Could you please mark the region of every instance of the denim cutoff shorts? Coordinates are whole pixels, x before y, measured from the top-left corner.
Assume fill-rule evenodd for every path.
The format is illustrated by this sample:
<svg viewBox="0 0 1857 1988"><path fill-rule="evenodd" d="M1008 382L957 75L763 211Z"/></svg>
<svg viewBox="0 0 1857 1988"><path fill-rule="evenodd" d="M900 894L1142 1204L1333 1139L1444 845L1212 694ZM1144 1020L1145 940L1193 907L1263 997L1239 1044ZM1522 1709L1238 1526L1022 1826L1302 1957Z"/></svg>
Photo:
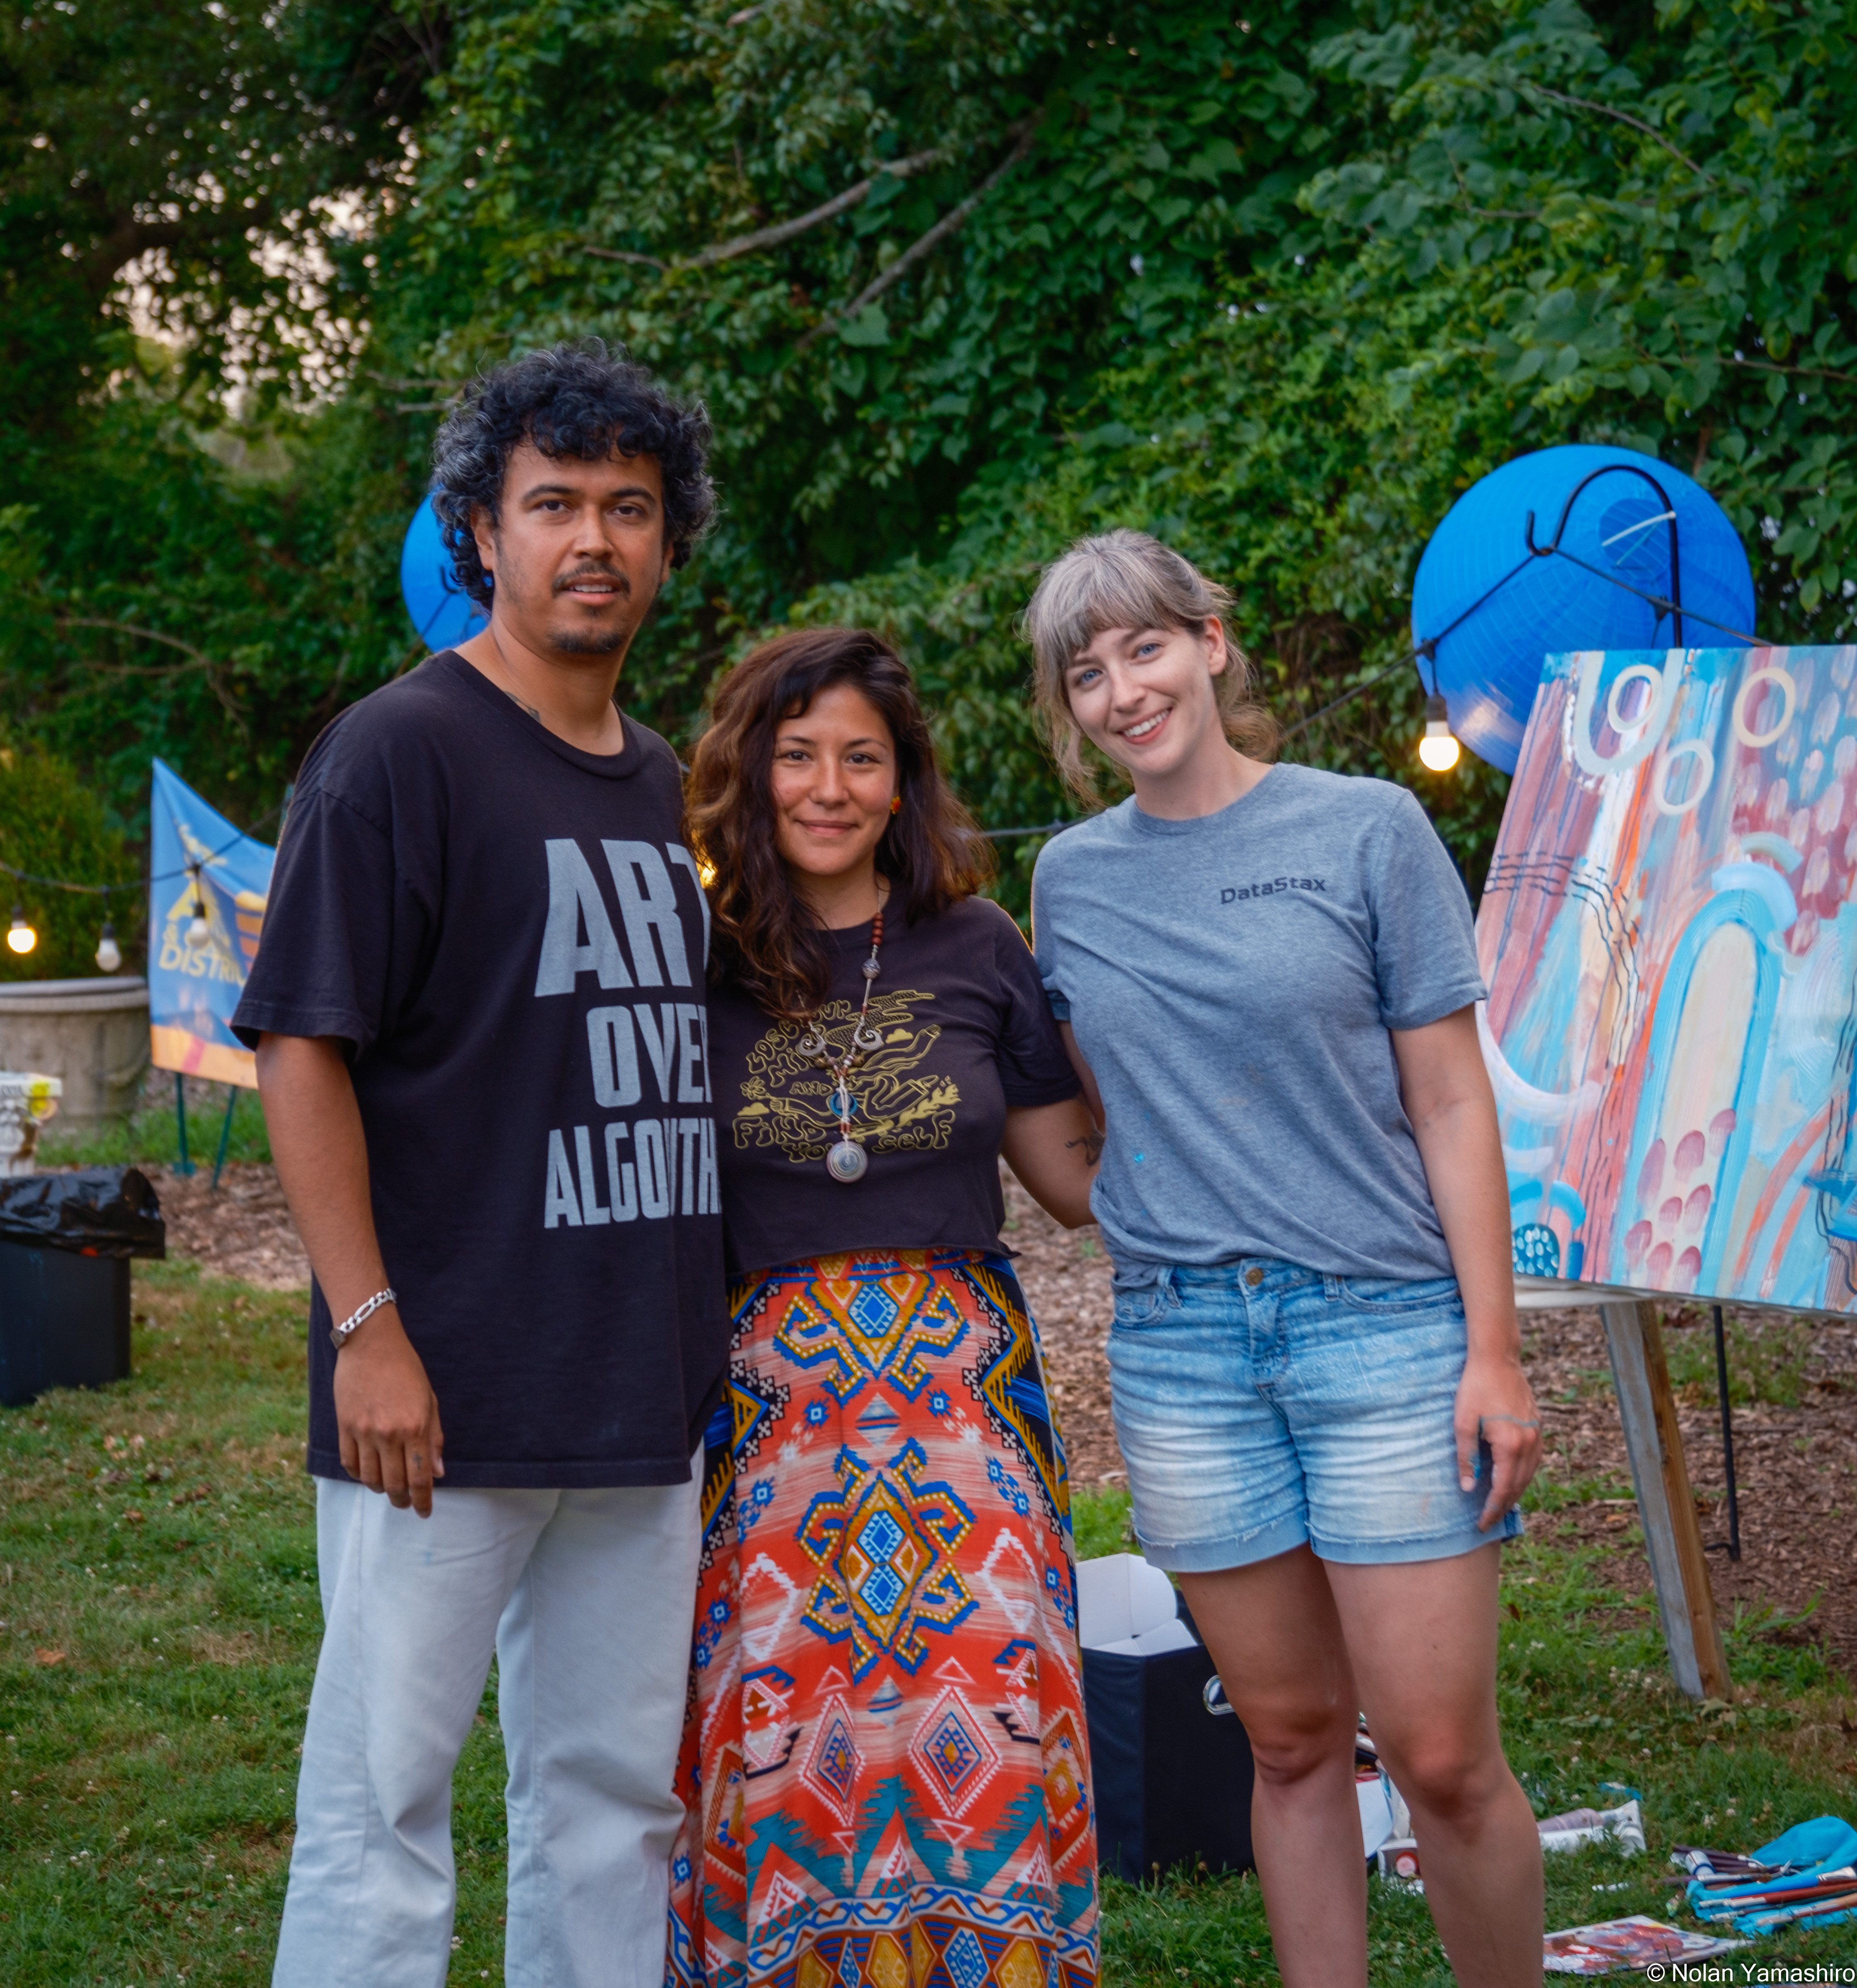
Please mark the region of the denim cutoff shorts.
<svg viewBox="0 0 1857 1988"><path fill-rule="evenodd" d="M1523 1530L1517 1508L1482 1532L1476 1522L1487 1499L1491 1459L1483 1446L1474 1493L1460 1489L1453 1426L1454 1399L1468 1351L1466 1319L1454 1278L1418 1282L1338 1277L1277 1260L1247 1259L1213 1267L1164 1267L1152 1276L1118 1272L1109 1350L1115 1426L1129 1477L1135 1533L1148 1560L1172 1572L1208 1572L1253 1564L1307 1543L1322 1560L1367 1565L1451 1558Z"/></svg>

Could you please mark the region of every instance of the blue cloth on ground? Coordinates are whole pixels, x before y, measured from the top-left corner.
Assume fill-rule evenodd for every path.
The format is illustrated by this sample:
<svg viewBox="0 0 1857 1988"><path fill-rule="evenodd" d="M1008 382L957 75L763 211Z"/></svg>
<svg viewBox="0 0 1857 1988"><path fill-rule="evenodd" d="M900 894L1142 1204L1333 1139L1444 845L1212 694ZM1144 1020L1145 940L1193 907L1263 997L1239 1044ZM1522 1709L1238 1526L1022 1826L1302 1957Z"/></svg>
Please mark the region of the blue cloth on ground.
<svg viewBox="0 0 1857 1988"><path fill-rule="evenodd" d="M1795 1865L1781 1882L1771 1875L1729 1888L1710 1891L1695 1880L1687 1888L1687 1902L1694 1915L1706 1921L1729 1919L1740 1932L1757 1935L1772 1929L1793 1916L1785 1906L1764 1906L1752 1902L1781 1882L1790 1887L1805 1888L1824 1877L1857 1865L1857 1828L1840 1817L1828 1814L1798 1825L1750 1854L1776 1872ZM1857 1917L1857 1907L1844 1912L1814 1916L1814 1924L1843 1924Z"/></svg>

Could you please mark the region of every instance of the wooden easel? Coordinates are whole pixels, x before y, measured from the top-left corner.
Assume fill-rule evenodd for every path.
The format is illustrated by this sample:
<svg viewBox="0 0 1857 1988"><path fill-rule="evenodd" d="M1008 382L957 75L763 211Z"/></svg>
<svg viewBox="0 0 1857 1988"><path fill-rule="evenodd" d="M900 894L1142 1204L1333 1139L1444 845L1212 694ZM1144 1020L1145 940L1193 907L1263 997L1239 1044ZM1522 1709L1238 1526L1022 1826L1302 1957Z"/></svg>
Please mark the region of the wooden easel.
<svg viewBox="0 0 1857 1988"><path fill-rule="evenodd" d="M1634 1486L1672 1669L1677 1687L1693 1699L1728 1701L1731 1689L1685 1457L1657 1310L1651 1302L1632 1298L1599 1303Z"/></svg>

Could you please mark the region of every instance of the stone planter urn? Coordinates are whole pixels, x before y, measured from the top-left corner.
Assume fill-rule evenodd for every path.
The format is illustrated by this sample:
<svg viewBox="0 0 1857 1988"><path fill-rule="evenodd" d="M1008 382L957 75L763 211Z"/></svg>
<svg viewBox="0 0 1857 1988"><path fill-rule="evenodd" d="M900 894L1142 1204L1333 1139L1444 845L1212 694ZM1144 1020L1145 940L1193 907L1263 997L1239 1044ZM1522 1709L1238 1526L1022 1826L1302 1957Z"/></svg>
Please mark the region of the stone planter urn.
<svg viewBox="0 0 1857 1988"><path fill-rule="evenodd" d="M41 1073L59 1080L60 1116L71 1129L90 1129L126 1120L135 1107L150 1061L149 999L146 981L140 976L120 976L0 983L0 1072Z"/></svg>

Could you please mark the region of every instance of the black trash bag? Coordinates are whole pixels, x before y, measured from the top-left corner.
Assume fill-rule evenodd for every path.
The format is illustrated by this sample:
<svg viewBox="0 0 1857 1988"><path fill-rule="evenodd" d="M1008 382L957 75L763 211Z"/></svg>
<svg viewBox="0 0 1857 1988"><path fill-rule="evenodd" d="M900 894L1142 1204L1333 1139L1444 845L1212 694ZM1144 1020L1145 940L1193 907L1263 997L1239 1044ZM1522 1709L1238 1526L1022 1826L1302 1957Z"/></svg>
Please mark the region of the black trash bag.
<svg viewBox="0 0 1857 1988"><path fill-rule="evenodd" d="M134 1168L102 1167L0 1178L0 1239L93 1257L160 1259L165 1257L165 1226L156 1192L145 1175Z"/></svg>

